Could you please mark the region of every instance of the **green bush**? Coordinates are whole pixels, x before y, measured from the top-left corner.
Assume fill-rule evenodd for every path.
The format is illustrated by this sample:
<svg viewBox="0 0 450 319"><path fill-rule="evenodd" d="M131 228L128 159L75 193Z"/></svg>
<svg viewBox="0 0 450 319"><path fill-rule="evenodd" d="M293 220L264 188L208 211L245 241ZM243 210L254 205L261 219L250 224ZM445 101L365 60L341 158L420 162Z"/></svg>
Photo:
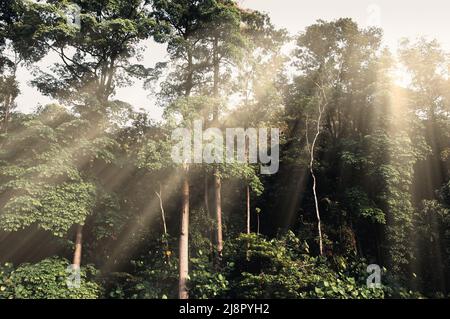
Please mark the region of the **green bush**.
<svg viewBox="0 0 450 319"><path fill-rule="evenodd" d="M198 251L199 256L191 259L192 268L189 283L189 289L190 297L194 299L208 299L222 297L227 293L229 281L219 272L215 271L214 266L206 255L202 251Z"/></svg>
<svg viewBox="0 0 450 319"><path fill-rule="evenodd" d="M226 269L225 268L226 277L230 283L228 297L237 298L337 298L341 299L354 298L384 298L383 289L370 289L357 273L353 274L349 270L348 266L344 265L340 269L323 258L309 256L307 245L302 243L290 232L285 238L269 240L257 235L242 235L228 245L225 255Z"/></svg>
<svg viewBox="0 0 450 319"><path fill-rule="evenodd" d="M101 293L101 287L91 278L96 274L96 270L91 266L81 267L80 279L80 288L75 287L69 288L66 281L70 274L66 270L69 265L67 260L54 257L43 260L35 264L23 264L14 270L11 264L6 264L0 268L0 299L95 299L99 297Z"/></svg>
<svg viewBox="0 0 450 319"><path fill-rule="evenodd" d="M118 272L109 274L103 278L103 285L105 288L105 298L122 299L175 299L178 295L178 258L175 250L171 247L176 247L175 238L168 236L157 238L145 239L149 243L146 247L147 253L137 256L131 260L129 267L132 268L127 272Z"/></svg>

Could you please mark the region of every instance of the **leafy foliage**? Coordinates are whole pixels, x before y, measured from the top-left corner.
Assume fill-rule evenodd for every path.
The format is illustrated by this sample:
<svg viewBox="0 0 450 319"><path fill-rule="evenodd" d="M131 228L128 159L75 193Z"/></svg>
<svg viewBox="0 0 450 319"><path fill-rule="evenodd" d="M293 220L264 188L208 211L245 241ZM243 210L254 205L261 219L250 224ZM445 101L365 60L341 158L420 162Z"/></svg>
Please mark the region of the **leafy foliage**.
<svg viewBox="0 0 450 319"><path fill-rule="evenodd" d="M58 258L50 258L41 261L35 264L24 264L14 269L8 264L0 269L1 278L0 283L0 298L12 299L95 299L99 297L101 293L101 288L93 279L97 272L93 266L89 266L83 267L80 272L80 287L68 288L66 281L69 273L66 270L69 265L68 261Z"/></svg>
<svg viewBox="0 0 450 319"><path fill-rule="evenodd" d="M0 298L177 298L180 265L189 270L188 287L190 298L403 298L444 297L450 293L450 181L449 56L435 40L402 41L397 60L382 44L382 29L362 28L350 19L318 20L294 38L272 24L268 15L242 8L234 1L188 0L67 0L31 1L13 0L0 2L0 262L9 262L0 268ZM183 173L171 158L173 129L181 127L192 128L192 121L202 119L205 127L280 128L280 171L272 176L261 175L259 165L235 162L220 164L191 164ZM16 99L20 93L16 73L22 66L33 67L33 85L45 95L61 103L41 106L26 114L16 109ZM115 97L118 88L134 84L137 79L156 95L158 104L164 108L162 122L150 121L150 113ZM70 291L65 284L68 261L57 256L69 255L69 238L76 228L75 258L82 266L82 288ZM167 45L168 60L152 66L144 65L144 49L150 41ZM382 288L367 288L367 264L382 265ZM411 84L400 88L390 75L398 63L411 75ZM81 7L80 26L69 24L63 13L71 3ZM37 62L50 53L58 60L49 68L41 70ZM219 252L215 229L223 227L224 252ZM34 248L42 234L48 236L42 251ZM295 46L289 57L284 49L290 41ZM20 238L20 250L10 249ZM181 205L183 209L183 228L179 222ZM183 254L176 248L185 242ZM222 221L213 213L221 211Z"/></svg>

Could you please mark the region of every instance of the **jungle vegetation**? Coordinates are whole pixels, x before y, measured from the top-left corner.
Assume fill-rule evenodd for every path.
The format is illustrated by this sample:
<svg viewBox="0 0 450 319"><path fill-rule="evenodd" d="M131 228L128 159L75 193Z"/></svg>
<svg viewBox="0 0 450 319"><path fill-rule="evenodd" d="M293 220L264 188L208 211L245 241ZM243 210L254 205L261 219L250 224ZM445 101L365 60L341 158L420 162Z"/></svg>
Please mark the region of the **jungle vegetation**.
<svg viewBox="0 0 450 319"><path fill-rule="evenodd" d="M450 290L450 56L435 39L403 39L398 53L384 47L382 29L361 27L349 18L317 22L294 35L275 27L267 14L242 8L234 0L8 0L0 2L0 298L449 298ZM189 127L194 119L202 119L206 127L280 128L280 164L278 173L264 176L255 164L175 164L171 159L171 134L176 127ZM16 70L26 67L33 70L32 85L55 102L26 112L17 109L16 99L21 93ZM135 85L139 80L155 98L155 105L131 105L116 98L117 89ZM167 47L166 59L151 66L143 64L144 49L153 41ZM381 288L367 287L367 265L381 265ZM66 282L68 265L80 268L80 287L69 289ZM80 9L80 25L71 23L64 14L73 3ZM393 74L400 67L411 77L408 85L398 85ZM163 120L153 120L150 115L151 108L164 108ZM50 69L39 68L39 63L49 55L55 57Z"/></svg>

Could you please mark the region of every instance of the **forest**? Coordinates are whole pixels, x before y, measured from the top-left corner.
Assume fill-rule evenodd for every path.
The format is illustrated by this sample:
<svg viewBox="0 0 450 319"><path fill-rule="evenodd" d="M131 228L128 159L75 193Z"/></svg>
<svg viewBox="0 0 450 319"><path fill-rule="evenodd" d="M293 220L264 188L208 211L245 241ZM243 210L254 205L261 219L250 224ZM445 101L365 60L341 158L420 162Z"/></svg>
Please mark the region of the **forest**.
<svg viewBox="0 0 450 319"><path fill-rule="evenodd" d="M268 13L247 9L233 0L1 0L0 5L0 299L387 299L450 298L450 55L437 40L429 38L401 39L397 53L384 46L382 28L360 26L353 19L319 20L295 34L275 26ZM259 131L260 143L268 144L273 164L279 154L277 170L267 175L258 161L173 161L174 130L194 127L195 120L203 122L203 129L242 128L243 132ZM23 84L18 78L19 69L29 69L33 76L28 83L54 102L43 105L28 100L30 111L20 109L17 102ZM154 105L132 105L116 97L119 89L141 85L154 100ZM152 65L144 63L154 44L165 46L165 58ZM253 149L246 133L241 155L250 160ZM395 80L398 69L409 79L404 85ZM52 55L52 66L43 69L40 63ZM150 115L153 109L163 110L161 120Z"/></svg>

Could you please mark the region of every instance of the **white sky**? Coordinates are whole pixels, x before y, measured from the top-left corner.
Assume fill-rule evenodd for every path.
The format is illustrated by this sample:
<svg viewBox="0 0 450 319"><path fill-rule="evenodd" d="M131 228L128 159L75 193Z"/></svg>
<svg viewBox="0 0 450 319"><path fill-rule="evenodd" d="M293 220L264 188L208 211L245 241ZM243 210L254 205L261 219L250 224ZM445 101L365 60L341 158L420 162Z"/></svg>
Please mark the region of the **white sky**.
<svg viewBox="0 0 450 319"><path fill-rule="evenodd" d="M384 43L395 52L397 47L398 40L404 37L413 38L424 36L437 39L447 51L450 51L450 2L446 0L335 0L240 0L241 6L262 11L268 13L276 26L285 28L293 34L303 31L305 27L314 23L317 19L332 20L343 17L353 18L360 26L376 25L381 27L384 31ZM149 96L149 92L142 89L142 82L137 82L131 87L118 89L116 98L132 104L135 108L145 108L156 119L160 119L162 111L155 103L153 97ZM21 94L16 101L21 111L31 111L39 104L45 104L51 102L49 98L41 95L37 90L27 85L32 76L28 70L21 69L18 74L18 80L20 84ZM148 45L143 63L149 67L165 59L165 47L148 40ZM38 65L44 70L55 61L55 57L50 56Z"/></svg>

